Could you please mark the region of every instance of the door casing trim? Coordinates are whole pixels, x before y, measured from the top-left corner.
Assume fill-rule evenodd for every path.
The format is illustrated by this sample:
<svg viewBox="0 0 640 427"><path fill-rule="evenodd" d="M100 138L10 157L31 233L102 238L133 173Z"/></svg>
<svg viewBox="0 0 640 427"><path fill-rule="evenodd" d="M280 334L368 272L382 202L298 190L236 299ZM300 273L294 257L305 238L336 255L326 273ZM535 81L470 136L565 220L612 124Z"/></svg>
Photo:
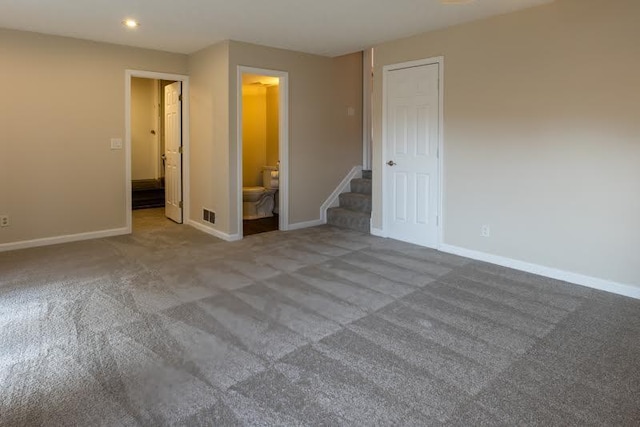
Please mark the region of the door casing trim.
<svg viewBox="0 0 640 427"><path fill-rule="evenodd" d="M175 74L138 70L127 69L125 72L125 139L124 143L125 155L125 206L126 228L129 234L132 232L132 200L131 177L132 173L131 169L132 165L131 152L131 82L133 77L162 80L179 81L183 84L181 90L182 96L181 112L182 132L182 192L183 210L182 212L183 224L188 223L190 216L190 164L189 125L190 121L189 117L189 76L179 74Z"/></svg>
<svg viewBox="0 0 640 427"><path fill-rule="evenodd" d="M236 112L237 116L236 125L237 168L236 184L238 237L243 239L243 196L242 192L243 182L243 172L242 168L243 158L243 140L242 127L243 123L242 106L242 75L246 73L279 78L279 157L280 161L279 180L279 230L284 231L289 230L289 173L290 169L289 160L289 75L288 71L282 71L238 65L236 83L237 108Z"/></svg>

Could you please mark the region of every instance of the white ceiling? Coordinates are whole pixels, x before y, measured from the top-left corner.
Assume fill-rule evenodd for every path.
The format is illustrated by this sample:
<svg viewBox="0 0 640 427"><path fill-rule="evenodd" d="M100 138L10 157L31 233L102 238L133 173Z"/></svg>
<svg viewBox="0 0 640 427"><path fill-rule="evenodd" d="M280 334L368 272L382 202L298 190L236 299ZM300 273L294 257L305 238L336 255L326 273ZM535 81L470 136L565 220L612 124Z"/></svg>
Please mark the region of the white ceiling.
<svg viewBox="0 0 640 427"><path fill-rule="evenodd" d="M188 54L220 41L230 39L318 54L332 56L353 52L386 41L550 2L554 0L477 0L461 4L444 4L439 0L188 0L0 0L0 27L52 34ZM120 23L126 16L140 20L141 26L134 30L127 30Z"/></svg>

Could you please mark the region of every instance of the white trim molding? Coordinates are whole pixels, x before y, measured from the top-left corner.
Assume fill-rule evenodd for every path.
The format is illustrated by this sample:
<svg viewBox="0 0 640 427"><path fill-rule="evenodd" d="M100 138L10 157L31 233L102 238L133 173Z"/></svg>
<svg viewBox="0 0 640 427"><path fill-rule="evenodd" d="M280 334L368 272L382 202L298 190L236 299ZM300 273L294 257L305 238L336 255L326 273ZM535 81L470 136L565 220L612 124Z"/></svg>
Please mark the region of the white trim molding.
<svg viewBox="0 0 640 427"><path fill-rule="evenodd" d="M290 224L288 228L289 231L293 230L297 230L307 228L318 226L326 224L326 217L325 220L320 219Z"/></svg>
<svg viewBox="0 0 640 427"><path fill-rule="evenodd" d="M130 234L130 230L126 227L113 229L90 232L44 238L22 241L0 244L0 252L31 248L80 241Z"/></svg>
<svg viewBox="0 0 640 427"><path fill-rule="evenodd" d="M579 285L637 299L640 299L640 288L632 285L624 284L602 279L535 264L496 255L455 246L447 244L442 244L439 249L440 251L468 258L534 274Z"/></svg>
<svg viewBox="0 0 640 427"><path fill-rule="evenodd" d="M198 230L207 234L225 241L230 242L241 240L243 238L239 234L235 234L231 235L218 230L200 223L194 220L187 220L186 224Z"/></svg>
<svg viewBox="0 0 640 427"><path fill-rule="evenodd" d="M189 137L190 111L190 95L189 76L178 74L174 74L137 70L126 69L125 74L125 183L125 204L126 226L130 234L132 231L132 211L131 176L132 172L131 157L131 82L133 77L161 80L174 81L180 81L182 84L181 92L182 96L181 115L182 113L182 145L183 149L182 158L182 192L183 210L182 215L184 224L190 219L190 141Z"/></svg>
<svg viewBox="0 0 640 427"><path fill-rule="evenodd" d="M363 139L363 169L368 170L372 170L372 99L373 65L374 53L373 48L368 48L363 50L363 87L362 110L362 119L363 129L362 133Z"/></svg>
<svg viewBox="0 0 640 427"><path fill-rule="evenodd" d="M384 230L380 228L376 228L372 226L371 225L370 230L371 235L384 238L388 238L387 232Z"/></svg>
<svg viewBox="0 0 640 427"><path fill-rule="evenodd" d="M339 195L346 192L350 191L350 184L351 180L358 177L362 177L362 166L354 166L338 185L334 191L330 195L320 207L320 219L324 225L327 221L327 209L331 207L336 207L339 203Z"/></svg>

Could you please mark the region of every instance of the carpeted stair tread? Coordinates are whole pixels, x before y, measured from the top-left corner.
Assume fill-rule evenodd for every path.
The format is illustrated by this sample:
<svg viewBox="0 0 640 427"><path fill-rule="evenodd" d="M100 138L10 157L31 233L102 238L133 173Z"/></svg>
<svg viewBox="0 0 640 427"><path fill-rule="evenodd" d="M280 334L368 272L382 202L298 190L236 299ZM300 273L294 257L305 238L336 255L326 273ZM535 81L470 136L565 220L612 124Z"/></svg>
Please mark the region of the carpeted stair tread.
<svg viewBox="0 0 640 427"><path fill-rule="evenodd" d="M363 170L362 173L362 178L365 179L372 179L372 171L370 170Z"/></svg>

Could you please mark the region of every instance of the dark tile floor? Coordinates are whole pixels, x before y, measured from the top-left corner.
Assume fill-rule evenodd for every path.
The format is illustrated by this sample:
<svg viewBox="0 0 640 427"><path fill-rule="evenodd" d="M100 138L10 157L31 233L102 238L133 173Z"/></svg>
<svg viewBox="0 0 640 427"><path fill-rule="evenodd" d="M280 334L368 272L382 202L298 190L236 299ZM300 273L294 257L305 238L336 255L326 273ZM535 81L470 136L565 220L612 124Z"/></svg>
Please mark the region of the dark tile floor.
<svg viewBox="0 0 640 427"><path fill-rule="evenodd" d="M243 235L247 236L267 232L279 230L279 217L276 213L273 217L251 220L243 220Z"/></svg>

